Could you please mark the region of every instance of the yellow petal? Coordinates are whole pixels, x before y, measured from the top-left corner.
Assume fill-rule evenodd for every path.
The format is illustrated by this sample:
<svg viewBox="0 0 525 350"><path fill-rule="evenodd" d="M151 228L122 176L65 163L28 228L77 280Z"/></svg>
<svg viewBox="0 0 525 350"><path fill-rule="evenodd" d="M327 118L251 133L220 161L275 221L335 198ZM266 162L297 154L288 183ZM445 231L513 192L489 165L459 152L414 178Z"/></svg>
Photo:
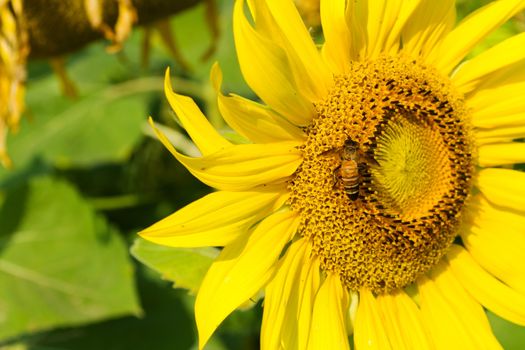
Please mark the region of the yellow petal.
<svg viewBox="0 0 525 350"><path fill-rule="evenodd" d="M475 89L484 78L491 73L525 59L525 32L511 37L499 44L489 49L461 65L453 77L454 83L459 90L465 94Z"/></svg>
<svg viewBox="0 0 525 350"><path fill-rule="evenodd" d="M325 41L322 50L323 56L330 67L335 73L342 74L348 72L349 64L351 59L350 42L350 33L346 21L345 12L346 0L320 0L320 13Z"/></svg>
<svg viewBox="0 0 525 350"><path fill-rule="evenodd" d="M260 104L236 95L226 96L221 93L222 73L217 63L213 65L211 72L211 79L217 94L219 110L226 122L236 131L243 136L255 143L267 143L291 140L304 140L305 136L303 131L282 117L266 106Z"/></svg>
<svg viewBox="0 0 525 350"><path fill-rule="evenodd" d="M368 3L364 1L347 1L345 17L346 17L351 37L350 43L351 53L351 58L354 60L365 60L368 39L367 33Z"/></svg>
<svg viewBox="0 0 525 350"><path fill-rule="evenodd" d="M193 158L185 156L176 151L164 134L156 128L150 118L150 123L158 137L167 149L198 179L209 186L226 191L244 191L260 185L266 185L273 182L282 182L295 171L301 162L301 154L297 148L298 144L294 142L285 142L266 144L246 144L236 145L201 158Z"/></svg>
<svg viewBox="0 0 525 350"><path fill-rule="evenodd" d="M266 1L256 1L256 7L267 6L281 34L282 39L281 44L287 53L291 68L294 73L295 82L302 92L313 102L320 100L326 95L333 81L332 74L325 63L322 59L320 54L301 18L299 13L292 0L268 0Z"/></svg>
<svg viewBox="0 0 525 350"><path fill-rule="evenodd" d="M461 237L466 247L476 261L485 269L499 279L511 287L525 295L525 257L523 253L525 250L525 227L518 229L502 222L492 222L480 218L473 223L461 231Z"/></svg>
<svg viewBox="0 0 525 350"><path fill-rule="evenodd" d="M480 121L490 120L493 126L501 126L508 122L509 116L523 116L525 113L525 100L523 97L523 91L525 91L525 84L523 81L518 83L501 86L494 89L487 90L483 90L468 99L468 106L472 108L472 117L474 125L479 125ZM521 119L513 122L519 125L523 125L525 120Z"/></svg>
<svg viewBox="0 0 525 350"><path fill-rule="evenodd" d="M312 320L315 298L321 284L320 277L320 267L318 259L311 257L306 260L310 263L304 268L300 278L299 288L294 289L294 293L298 296L291 294L291 300L298 300L297 322L297 339L298 349L306 349L310 333L310 328ZM284 339L288 338L286 332L284 334ZM305 277L304 269L308 269ZM295 319L291 318L291 322L295 321Z"/></svg>
<svg viewBox="0 0 525 350"><path fill-rule="evenodd" d="M474 131L478 132L482 132L482 136L486 132L490 132L495 129L491 129L493 128L506 127L512 126L511 130L516 128L513 126L519 127L525 126L525 113L520 113L507 115L503 115L499 113L490 113L480 116L479 114L473 113L472 119L472 123L474 127L480 128L484 128L486 129L480 129ZM491 128L487 130L486 128Z"/></svg>
<svg viewBox="0 0 525 350"><path fill-rule="evenodd" d="M522 211L525 211L525 173L523 172L507 169L488 168L480 170L478 174L478 187L480 190L489 201L497 205L507 208L511 208Z"/></svg>
<svg viewBox="0 0 525 350"><path fill-rule="evenodd" d="M525 60L521 60L510 65L493 72L482 79L473 94L476 94L485 90L497 89L503 86L510 85L523 82L525 78Z"/></svg>
<svg viewBox="0 0 525 350"><path fill-rule="evenodd" d="M282 205L288 196L285 186L269 186L244 192L233 192L221 191L210 194L188 205L139 233L144 238L155 243L168 246L179 247L224 246L230 243L241 235L246 233L251 226L277 209Z"/></svg>
<svg viewBox="0 0 525 350"><path fill-rule="evenodd" d="M298 143L292 142L284 142L269 144L254 144L238 145L203 158L191 158L180 155L176 158L195 176L204 183L212 187L223 190L240 191L250 189L256 186L274 183L281 183L294 173L301 162L301 155L296 147Z"/></svg>
<svg viewBox="0 0 525 350"><path fill-rule="evenodd" d="M404 51L410 53L414 56L421 56L425 58L442 38L454 27L456 17L455 4L455 0L442 0L438 1L432 0L421 0L411 17L403 29L402 36Z"/></svg>
<svg viewBox="0 0 525 350"><path fill-rule="evenodd" d="M307 349L311 350L334 349L349 349L349 345L346 322L347 322L349 300L347 291L344 289L337 274L328 273L326 279L321 286L315 298L314 308Z"/></svg>
<svg viewBox="0 0 525 350"><path fill-rule="evenodd" d="M492 2L474 12L461 21L439 44L435 50L428 57L427 62L431 64L445 74L448 75L456 66L470 51L475 46L480 42L491 32L496 29L518 12L525 7L525 1L521 0L502 0Z"/></svg>
<svg viewBox="0 0 525 350"><path fill-rule="evenodd" d="M525 216L523 212L515 211L493 205L489 202L480 194L474 196L470 202L468 210L470 215L472 216L476 223L483 226L486 222L490 225L503 226L521 231L525 230ZM468 223L474 223L472 219Z"/></svg>
<svg viewBox="0 0 525 350"><path fill-rule="evenodd" d="M376 300L383 319L386 333L393 349L434 349L433 345L428 336L428 332L424 327L420 311L415 303L403 290L390 294L379 295Z"/></svg>
<svg viewBox="0 0 525 350"><path fill-rule="evenodd" d="M385 325L377 301L370 291L365 290L361 290L359 303L354 326L354 341L356 350L371 349L384 350L391 349L390 343L385 329Z"/></svg>
<svg viewBox="0 0 525 350"><path fill-rule="evenodd" d="M305 251L304 257L297 275L289 276L288 283L292 284L289 293L284 295L286 306L281 328L281 344L286 349L306 349L309 337L315 298L320 286L320 268L318 259L311 256L311 252L309 246ZM279 286L275 285L273 290L276 295L275 290Z"/></svg>
<svg viewBox="0 0 525 350"><path fill-rule="evenodd" d="M484 143L487 143L492 140L496 140L493 142L500 142L511 141L514 139L521 138L525 137L525 125L523 126L501 127L489 129L479 129L475 130L475 136L478 143L481 141Z"/></svg>
<svg viewBox="0 0 525 350"><path fill-rule="evenodd" d="M359 293L355 291L350 291L349 294L350 301L349 304L350 304L348 310L348 320L347 324L348 326L348 330L347 330L349 335L354 333L354 328L357 311L359 303Z"/></svg>
<svg viewBox="0 0 525 350"><path fill-rule="evenodd" d="M483 145L478 148L479 164L484 167L488 167L500 165L505 165L519 163L525 163L525 143L511 142L513 143L502 143Z"/></svg>
<svg viewBox="0 0 525 350"><path fill-rule="evenodd" d="M492 276L478 265L468 252L460 246L454 245L447 255L450 267L453 273L465 288L477 301L490 310L501 317L525 327L525 295L517 292Z"/></svg>
<svg viewBox="0 0 525 350"><path fill-rule="evenodd" d="M432 280L423 277L419 280L418 287L422 314L433 339L437 349L502 349L493 335L486 316L482 308L464 289L447 269L447 265L442 263L436 267L432 274Z"/></svg>
<svg viewBox="0 0 525 350"><path fill-rule="evenodd" d="M295 330L297 326L297 308L299 300L291 298L293 295L297 295L304 289L308 287L306 281L301 280L301 276L304 276L304 271L308 271L309 259L307 244L304 239L300 239L292 244L287 251L276 270L276 274L266 287L266 291L261 331L261 349L266 350L278 349L281 345L283 341L283 332L287 331L285 327L290 327ZM289 324L285 324L285 320L291 319L295 318L295 322ZM312 309L302 311L308 314L311 313ZM303 325L309 329L309 322ZM300 283L304 283L301 289Z"/></svg>
<svg viewBox="0 0 525 350"><path fill-rule="evenodd" d="M383 45L383 52L387 52L391 54L395 54L399 51L401 43L401 37L402 31L406 24L410 22L413 17L413 13L421 2L421 0L399 0L399 5L397 13L391 13L392 18L394 18L394 22L391 28L385 28L386 33L385 38L385 42Z"/></svg>
<svg viewBox="0 0 525 350"><path fill-rule="evenodd" d="M358 38L352 43L356 45L366 45L363 48L357 47L353 48L362 54L358 55L363 59L376 57L382 52L388 52L395 53L399 48L401 31L404 25L417 5L417 1L413 0L406 1L396 0L388 0L371 1L357 0L354 6L354 13L351 19L350 26L350 32L360 29L356 28L364 24L366 29L365 40Z"/></svg>
<svg viewBox="0 0 525 350"><path fill-rule="evenodd" d="M308 124L315 114L313 104L305 98L294 82L294 78L284 50L276 44L256 32L248 22L244 14L244 1L240 0L235 3L233 22L234 36L240 67L245 80L259 97L272 108L284 116L294 124L303 126Z"/></svg>
<svg viewBox="0 0 525 350"><path fill-rule="evenodd" d="M169 67L166 71L164 90L169 103L178 117L182 125L200 150L204 156L231 146L231 143L225 139L214 129L195 103L191 98L178 94L174 92L171 84Z"/></svg>
<svg viewBox="0 0 525 350"><path fill-rule="evenodd" d="M196 299L195 306L196 321L199 333L199 348L202 349L219 324L233 311L263 287L271 276L275 264L284 247L296 232L298 221L296 214L290 211L276 213L263 220L248 237L237 240L225 247L217 259L210 268L203 281Z"/></svg>

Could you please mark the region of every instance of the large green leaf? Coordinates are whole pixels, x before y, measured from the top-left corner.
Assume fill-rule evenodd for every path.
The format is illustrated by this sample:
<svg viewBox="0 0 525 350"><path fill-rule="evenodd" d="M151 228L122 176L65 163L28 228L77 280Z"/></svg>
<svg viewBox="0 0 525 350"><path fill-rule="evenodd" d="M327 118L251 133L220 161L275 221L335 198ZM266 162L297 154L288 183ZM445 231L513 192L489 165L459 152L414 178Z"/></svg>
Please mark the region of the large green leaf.
<svg viewBox="0 0 525 350"><path fill-rule="evenodd" d="M161 274L163 278L174 282L174 287L187 289L194 294L198 289L208 269L218 254L218 249L209 247L203 248L176 248L163 246L152 243L141 238L137 238L131 249L132 255L144 264Z"/></svg>
<svg viewBox="0 0 525 350"><path fill-rule="evenodd" d="M109 320L80 327L66 328L26 336L20 341L30 349L79 350L110 349L115 350L145 350L149 349L162 350L189 350L195 342L196 334L192 312L183 300L190 298L183 290L173 290L165 281L158 281L158 277L151 277L143 273L146 267L137 269L138 285L144 310L144 316L140 318L134 317L126 317Z"/></svg>
<svg viewBox="0 0 525 350"><path fill-rule="evenodd" d="M88 166L103 162L119 161L125 159L142 136L141 128L148 115L147 105L148 95L144 94L136 95L118 96L111 92L118 91L118 85L110 85L99 91L94 92L77 100L71 101L55 93L50 87L53 83L53 77L48 77L35 83L29 88L27 102L34 115L32 120L23 120L20 133L9 138L8 146L16 168L20 168L37 158L41 158L52 164L57 164L63 166ZM139 79L136 84L141 84Z"/></svg>
<svg viewBox="0 0 525 350"><path fill-rule="evenodd" d="M37 331L59 326L81 324L127 314L140 314L133 278L133 270L126 251L126 246L119 236L76 192L69 184L42 176L12 190L7 195L0 212L0 340L23 333Z"/></svg>

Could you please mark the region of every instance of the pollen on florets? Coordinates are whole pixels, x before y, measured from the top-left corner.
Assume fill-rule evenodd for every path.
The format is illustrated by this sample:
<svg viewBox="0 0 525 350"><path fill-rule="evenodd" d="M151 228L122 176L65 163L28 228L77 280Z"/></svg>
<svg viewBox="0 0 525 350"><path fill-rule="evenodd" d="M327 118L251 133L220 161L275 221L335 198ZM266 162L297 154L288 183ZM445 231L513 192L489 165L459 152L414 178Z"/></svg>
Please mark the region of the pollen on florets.
<svg viewBox="0 0 525 350"><path fill-rule="evenodd" d="M465 203L469 197L473 170L472 147L467 111L461 96L455 93L448 80L432 69L403 57L382 57L372 62L351 62L349 74L334 77L334 86L326 98L316 104L317 116L306 130L308 137L302 148L304 160L289 184L291 192L290 205L301 217L300 233L311 242L313 254L319 257L323 270L337 273L348 288L355 290L365 287L379 294L404 287L435 265L446 252L455 237ZM341 166L341 154L349 139L357 144L355 160L358 167L358 192L355 198L348 194L342 179L337 175Z"/></svg>

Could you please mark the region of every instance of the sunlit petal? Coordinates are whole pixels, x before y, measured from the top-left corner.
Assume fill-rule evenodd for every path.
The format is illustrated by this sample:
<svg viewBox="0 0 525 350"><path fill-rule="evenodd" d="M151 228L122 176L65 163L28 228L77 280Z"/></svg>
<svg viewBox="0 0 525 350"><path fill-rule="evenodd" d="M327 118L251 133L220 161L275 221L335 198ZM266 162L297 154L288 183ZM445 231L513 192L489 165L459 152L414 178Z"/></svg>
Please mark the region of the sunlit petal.
<svg viewBox="0 0 525 350"><path fill-rule="evenodd" d="M241 235L246 233L248 228L280 207L286 199L284 186L267 186L250 191L242 192L235 192L221 191L210 194L190 204L171 215L140 232L141 236L149 241L168 246L179 247L224 246L230 243Z"/></svg>
<svg viewBox="0 0 525 350"><path fill-rule="evenodd" d="M488 167L500 165L506 165L518 163L525 163L525 143L511 142L513 143L499 143L484 145L480 146L478 151L479 157L479 164L484 167Z"/></svg>
<svg viewBox="0 0 525 350"><path fill-rule="evenodd" d="M421 0L403 29L402 35L403 45L403 51L411 54L417 57L418 56L425 58L428 54L443 37L448 34L453 27L456 19L455 0L442 0L438 1L432 0Z"/></svg>
<svg viewBox="0 0 525 350"><path fill-rule="evenodd" d="M478 187L488 200L497 205L518 210L525 211L525 173L509 169L490 168L479 171L478 178Z"/></svg>
<svg viewBox="0 0 525 350"><path fill-rule="evenodd" d="M241 135L256 143L267 143L292 140L303 140L305 136L302 130L291 123L268 107L236 95L224 96L220 90L222 81L222 73L217 63L212 67L211 76L212 82L217 93L219 110L227 123L236 131Z"/></svg>
<svg viewBox="0 0 525 350"><path fill-rule="evenodd" d="M293 123L297 125L306 125L314 116L314 109L312 104L301 92L295 83L291 68L285 52L281 47L259 34L249 23L244 13L244 2L240 0L235 2L234 17L234 36L240 67L246 81L262 100L272 108L284 116Z"/></svg>
<svg viewBox="0 0 525 350"><path fill-rule="evenodd" d="M203 348L209 338L221 322L236 308L251 297L264 286L273 273L274 266L285 245L296 232L298 222L296 214L292 212L280 212L267 217L259 224L250 235L236 241L225 247L217 259L209 269L203 281L196 299L195 308L196 321L199 332L199 347Z"/></svg>
<svg viewBox="0 0 525 350"><path fill-rule="evenodd" d="M525 59L525 32L511 37L499 44L485 51L474 58L462 64L458 70L454 75L452 79L459 90L464 93L468 93L474 89L483 81L485 77L491 73Z"/></svg>
<svg viewBox="0 0 525 350"><path fill-rule="evenodd" d="M462 287L443 265L436 267L431 280L424 277L419 280L418 287L422 313L437 349L455 348L464 349L477 349L481 348L494 349L502 349L492 334L487 318L481 307Z"/></svg>
<svg viewBox="0 0 525 350"><path fill-rule="evenodd" d="M386 350L392 348L386 331L385 326L377 300L369 290L361 290L359 303L354 326L354 340L356 349Z"/></svg>
<svg viewBox="0 0 525 350"><path fill-rule="evenodd" d="M320 0L320 12L325 40L322 51L325 59L333 71L339 73L344 73L348 71L348 66L351 59L350 41L351 36L346 21L345 14L346 0Z"/></svg>
<svg viewBox="0 0 525 350"><path fill-rule="evenodd" d="M501 0L492 2L469 15L464 19L450 32L446 36L431 53L426 61L444 73L448 75L463 58L469 53L472 48L486 37L491 32L496 29L518 12L525 7L525 1L521 0Z"/></svg>
<svg viewBox="0 0 525 350"><path fill-rule="evenodd" d="M462 230L461 235L463 241L466 247L476 261L486 270L508 285L525 295L525 260L523 253L525 249L525 227L519 229L512 225L508 225L502 222L491 222L481 217L473 223Z"/></svg>
<svg viewBox="0 0 525 350"><path fill-rule="evenodd" d="M291 297L303 291L298 290L301 281L302 271L308 271L303 268L308 265L307 254L308 250L306 240L298 240L291 245L278 266L274 277L267 285L266 292L262 325L261 332L261 349L266 350L278 349L282 343L283 339L283 332L289 331L285 327L292 327L291 333L296 329L297 323L288 323L291 321L297 321L295 311L299 311L292 306L297 306L298 300ZM309 329L309 315L312 310L302 310L308 315L307 324L301 324ZM313 302L305 300L306 304Z"/></svg>
<svg viewBox="0 0 525 350"><path fill-rule="evenodd" d="M425 328L420 310L416 304L403 290L393 293L385 294L377 297L377 303L384 321L385 331L393 349L435 349Z"/></svg>
<svg viewBox="0 0 525 350"><path fill-rule="evenodd" d="M317 350L326 349L349 349L349 345L346 322L347 322L347 311L349 304L348 292L342 286L338 275L332 274L328 274L325 281L322 284L315 298L315 300L309 339L307 349Z"/></svg>
<svg viewBox="0 0 525 350"><path fill-rule="evenodd" d="M477 301L490 310L501 317L525 327L525 295L516 291L499 281L478 265L469 253L462 247L454 245L447 255L450 267L453 273L465 288Z"/></svg>
<svg viewBox="0 0 525 350"><path fill-rule="evenodd" d="M371 1L357 0L349 7L350 15L349 24L351 33L354 33L352 39L352 50L357 53L361 59L374 58L378 56L381 52L390 52L395 53L399 49L401 30L418 4L416 0L403 1L399 0L389 1L384 0L376 1ZM360 28L366 28L366 32L360 34L364 30Z"/></svg>
<svg viewBox="0 0 525 350"><path fill-rule="evenodd" d="M264 2L260 1L255 2L257 7L262 6L267 6L282 36L282 44L288 55L297 85L306 96L313 102L315 102L323 98L332 84L332 75L311 37L300 16L294 4L293 0L268 0ZM256 21L259 19L257 14Z"/></svg>

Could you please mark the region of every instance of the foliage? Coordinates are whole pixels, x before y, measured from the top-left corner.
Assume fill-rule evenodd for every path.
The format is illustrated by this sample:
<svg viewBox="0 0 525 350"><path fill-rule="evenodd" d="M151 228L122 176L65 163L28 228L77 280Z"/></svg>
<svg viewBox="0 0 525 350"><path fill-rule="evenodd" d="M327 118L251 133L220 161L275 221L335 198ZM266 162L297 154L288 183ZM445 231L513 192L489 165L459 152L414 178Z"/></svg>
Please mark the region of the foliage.
<svg viewBox="0 0 525 350"><path fill-rule="evenodd" d="M124 242L114 229L87 204L69 184L46 177L34 179L9 191L0 212L0 286L0 312L2 316L0 338L8 338L26 331L37 331L57 326L81 324L127 314L140 315L140 309L134 287L133 270Z"/></svg>

